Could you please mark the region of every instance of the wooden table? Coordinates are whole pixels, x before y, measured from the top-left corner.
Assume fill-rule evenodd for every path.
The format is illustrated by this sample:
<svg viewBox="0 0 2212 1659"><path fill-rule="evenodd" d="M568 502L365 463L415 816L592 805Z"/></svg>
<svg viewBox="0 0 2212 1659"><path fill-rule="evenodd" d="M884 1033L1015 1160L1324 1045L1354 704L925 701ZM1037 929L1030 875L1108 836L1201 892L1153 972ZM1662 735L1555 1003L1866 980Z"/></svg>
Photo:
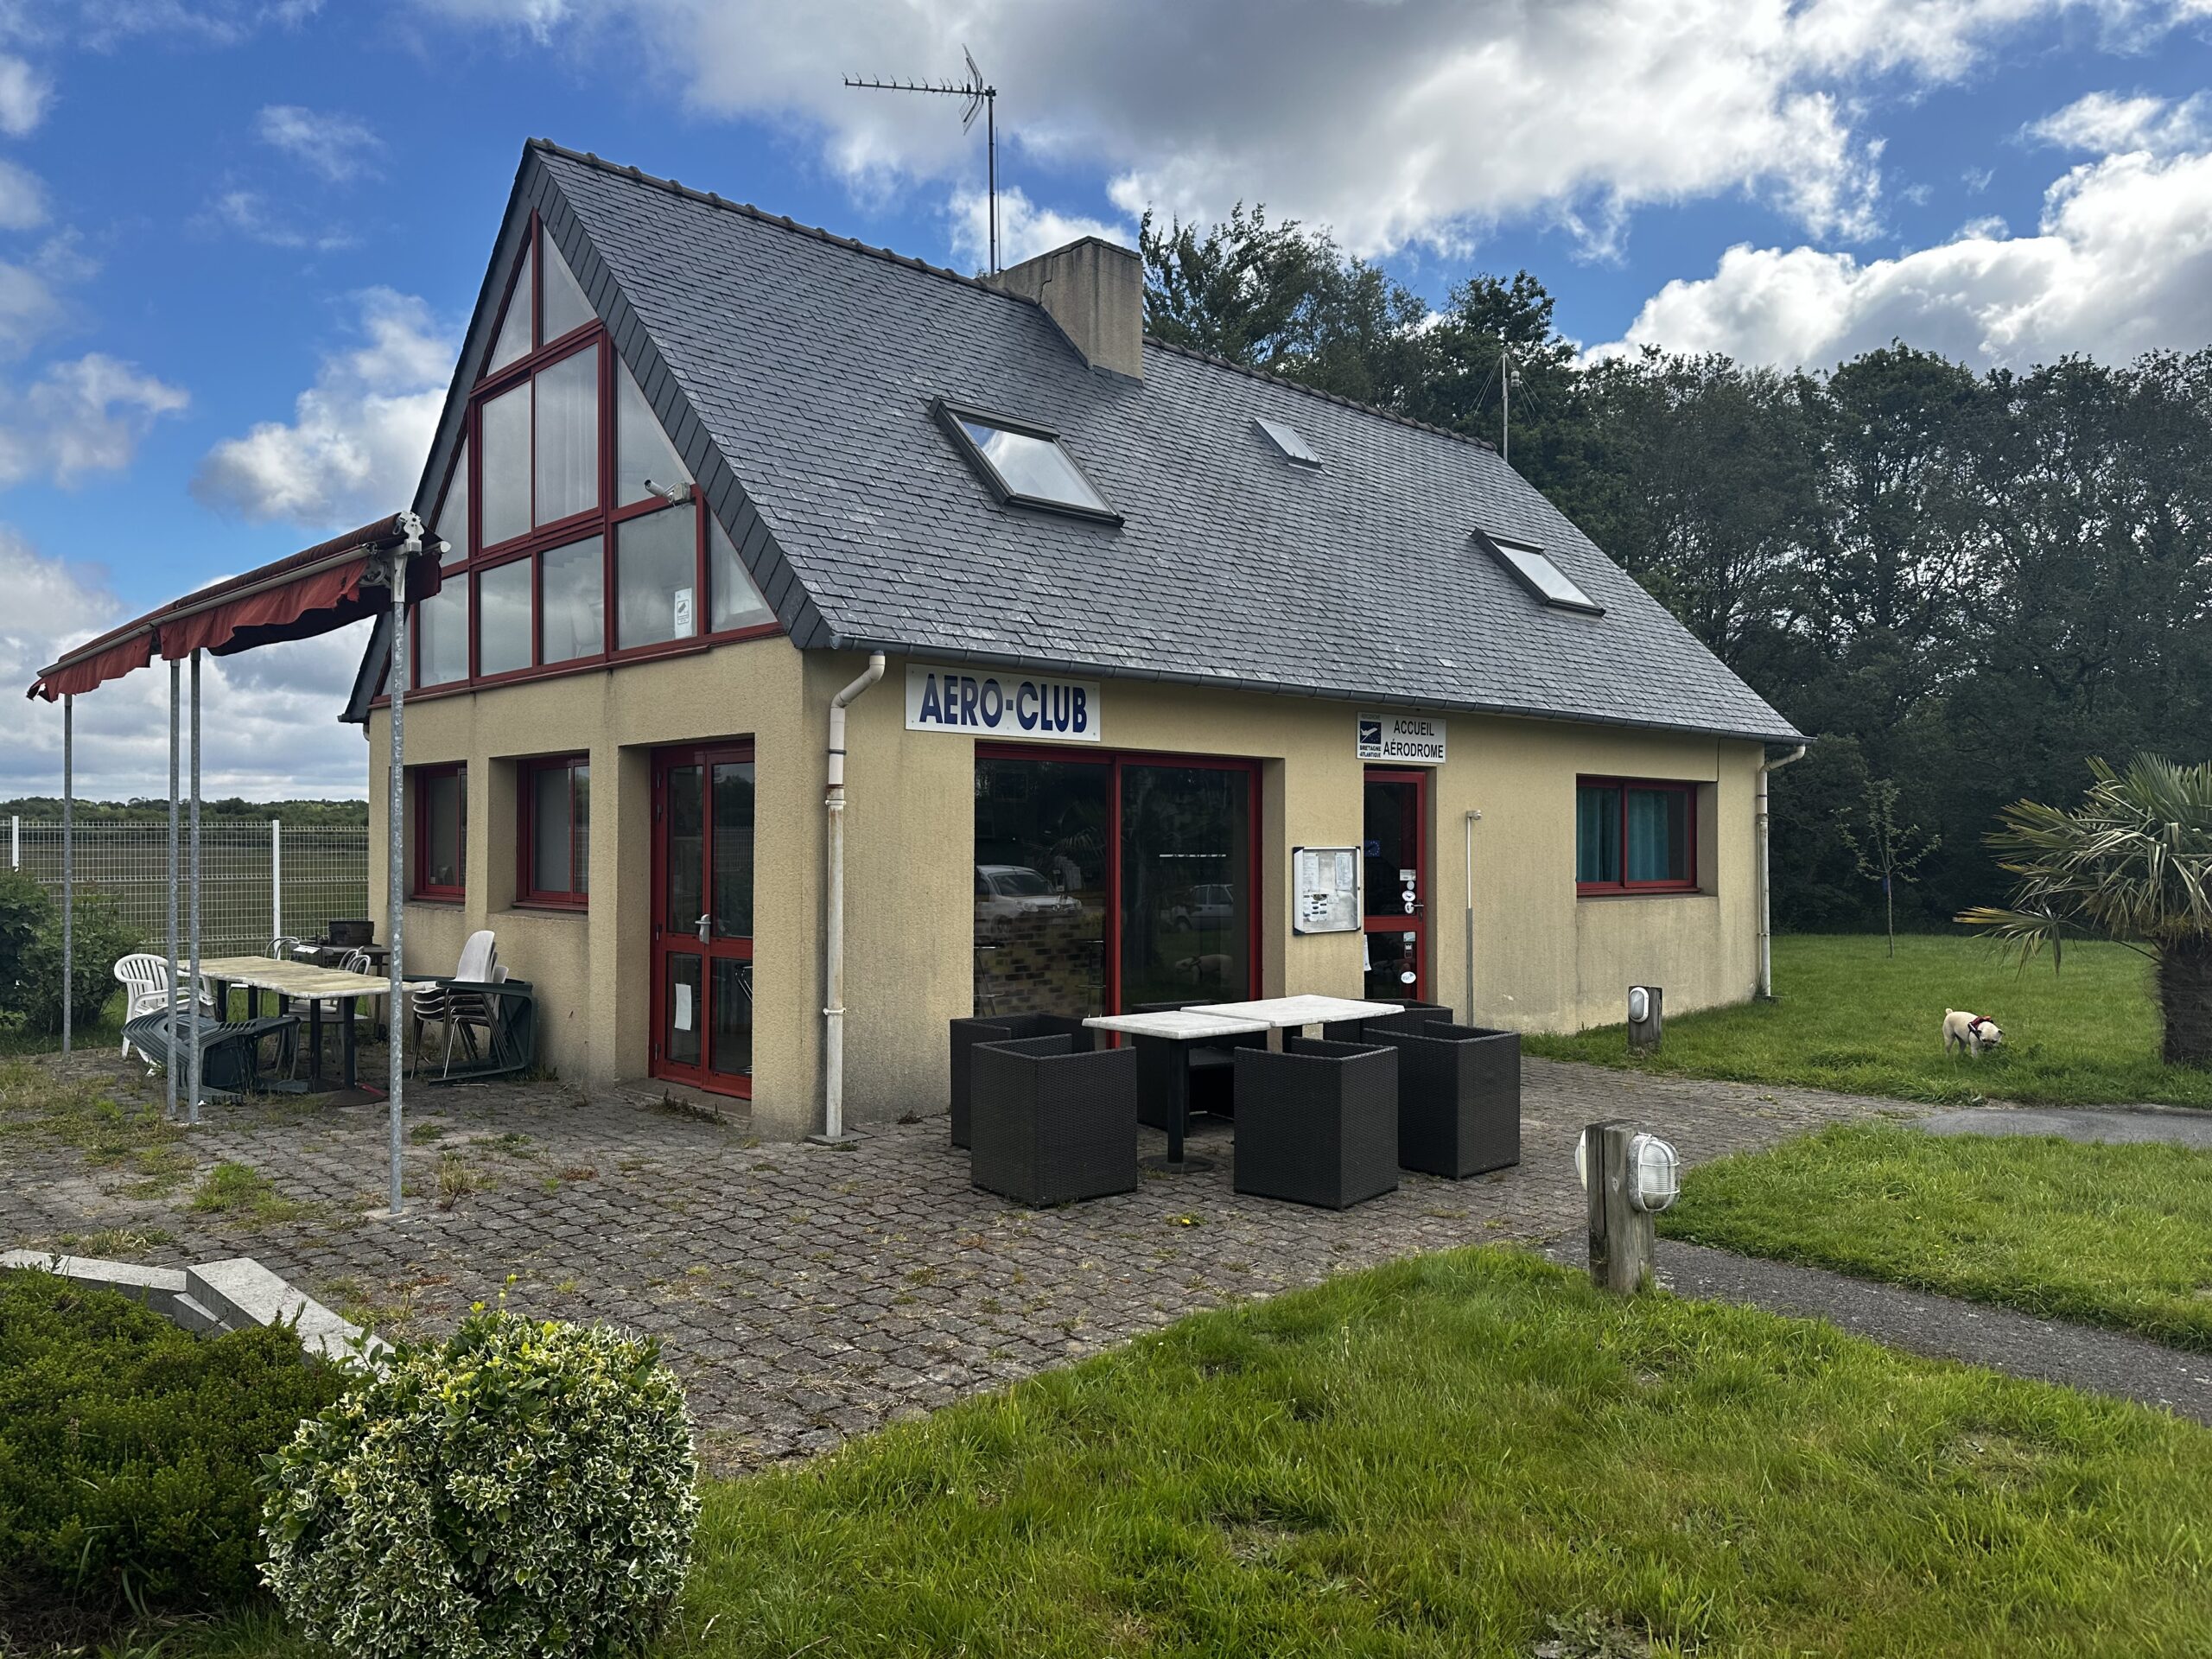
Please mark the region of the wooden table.
<svg viewBox="0 0 2212 1659"><path fill-rule="evenodd" d="M356 1038L353 1004L362 998L389 995L389 980L264 956L209 959L200 965L201 978L214 984L218 1010L227 1011L227 990L234 984L245 989L249 1020L259 1015L259 994L265 989L276 996L280 1013L286 1000L299 998L308 1001L310 1049L308 1077L311 1084L321 1082L320 1039L322 1001L337 1001L341 1006L343 1087L358 1088Z"/></svg>
<svg viewBox="0 0 2212 1659"><path fill-rule="evenodd" d="M1205 1160L1185 1160L1184 1146L1189 1113L1189 1051L1193 1047L1269 1030L1266 1021L1232 1015L1213 1008L1091 1017L1084 1021L1085 1027L1119 1033L1132 1038L1138 1057L1140 1090L1165 1105L1169 1148L1165 1160L1146 1160L1147 1166L1174 1174L1211 1167Z"/></svg>

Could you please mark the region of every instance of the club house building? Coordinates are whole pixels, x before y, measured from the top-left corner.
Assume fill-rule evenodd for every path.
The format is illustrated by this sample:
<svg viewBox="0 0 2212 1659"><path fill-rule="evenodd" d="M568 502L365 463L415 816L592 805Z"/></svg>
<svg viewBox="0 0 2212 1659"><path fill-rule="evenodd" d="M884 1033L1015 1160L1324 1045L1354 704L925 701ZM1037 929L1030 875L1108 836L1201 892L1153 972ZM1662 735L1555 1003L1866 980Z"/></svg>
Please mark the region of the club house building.
<svg viewBox="0 0 2212 1659"><path fill-rule="evenodd" d="M414 508L447 543L442 589L414 608L405 672L407 958L429 972L489 927L505 967L536 988L542 1060L580 1083L655 1077L746 1098L763 1135L817 1133L836 1078L852 1122L945 1108L948 1019L981 1011L1108 1012L1167 1000L1369 991L1427 998L1487 1024L1553 1031L1619 1020L1630 983L1662 984L1673 1012L1748 999L1758 989L1764 921L1758 805L1768 748L1799 735L1487 446L1146 338L1136 256L1089 238L979 281L540 142L527 146ZM385 832L389 619L364 659L348 716L371 726L372 842Z"/></svg>

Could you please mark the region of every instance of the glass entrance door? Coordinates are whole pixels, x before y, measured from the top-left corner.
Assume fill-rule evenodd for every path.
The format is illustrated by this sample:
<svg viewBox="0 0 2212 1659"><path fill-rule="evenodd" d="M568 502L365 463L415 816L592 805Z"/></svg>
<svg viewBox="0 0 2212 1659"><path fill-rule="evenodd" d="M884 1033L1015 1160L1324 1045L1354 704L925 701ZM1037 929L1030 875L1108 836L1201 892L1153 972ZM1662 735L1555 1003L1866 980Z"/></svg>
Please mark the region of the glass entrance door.
<svg viewBox="0 0 2212 1659"><path fill-rule="evenodd" d="M664 751L655 758L655 855L652 949L654 982L652 1074L715 1091L750 1097L752 1074L753 874L755 820L753 754L749 743Z"/></svg>
<svg viewBox="0 0 2212 1659"><path fill-rule="evenodd" d="M1371 998L1427 1000L1428 878L1427 838L1428 774L1422 770L1391 771L1370 768L1364 779L1364 992Z"/></svg>

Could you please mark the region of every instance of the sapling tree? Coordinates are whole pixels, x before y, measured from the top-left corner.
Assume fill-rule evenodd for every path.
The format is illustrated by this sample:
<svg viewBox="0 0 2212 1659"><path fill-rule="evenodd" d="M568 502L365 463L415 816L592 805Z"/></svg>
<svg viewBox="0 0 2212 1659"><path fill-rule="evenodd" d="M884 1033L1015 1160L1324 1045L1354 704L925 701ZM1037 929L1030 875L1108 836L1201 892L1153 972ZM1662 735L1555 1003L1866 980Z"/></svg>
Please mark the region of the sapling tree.
<svg viewBox="0 0 2212 1659"><path fill-rule="evenodd" d="M1895 957L1894 888L1897 882L1910 880L1923 860L1941 846L1940 835L1923 835L1916 824L1898 824L1897 809L1901 790L1892 779L1869 779L1860 803L1839 813L1839 833L1854 856L1858 871L1863 877L1880 883L1885 900L1888 956Z"/></svg>

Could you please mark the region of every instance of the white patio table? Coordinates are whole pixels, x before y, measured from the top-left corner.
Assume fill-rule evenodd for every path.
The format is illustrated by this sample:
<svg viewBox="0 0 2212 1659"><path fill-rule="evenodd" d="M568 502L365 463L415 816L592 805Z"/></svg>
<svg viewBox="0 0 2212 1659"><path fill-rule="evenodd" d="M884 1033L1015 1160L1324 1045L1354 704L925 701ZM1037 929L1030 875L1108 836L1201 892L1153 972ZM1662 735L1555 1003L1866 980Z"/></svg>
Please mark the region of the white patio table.
<svg viewBox="0 0 2212 1659"><path fill-rule="evenodd" d="M1398 1004L1366 1001L1312 994L1240 1002L1202 1005L1185 1012L1261 1021L1269 1029L1278 1031L1346 1024L1402 1014L1405 1010Z"/></svg>
<svg viewBox="0 0 2212 1659"><path fill-rule="evenodd" d="M1084 1021L1085 1027L1120 1033L1131 1039L1137 1052L1140 1090L1164 1105L1169 1147L1165 1160L1146 1160L1147 1166L1170 1173L1183 1173L1211 1166L1206 1160L1185 1159L1184 1144L1189 1111L1189 1050L1193 1047L1269 1030L1266 1020L1210 1009L1192 1009L1091 1017Z"/></svg>

